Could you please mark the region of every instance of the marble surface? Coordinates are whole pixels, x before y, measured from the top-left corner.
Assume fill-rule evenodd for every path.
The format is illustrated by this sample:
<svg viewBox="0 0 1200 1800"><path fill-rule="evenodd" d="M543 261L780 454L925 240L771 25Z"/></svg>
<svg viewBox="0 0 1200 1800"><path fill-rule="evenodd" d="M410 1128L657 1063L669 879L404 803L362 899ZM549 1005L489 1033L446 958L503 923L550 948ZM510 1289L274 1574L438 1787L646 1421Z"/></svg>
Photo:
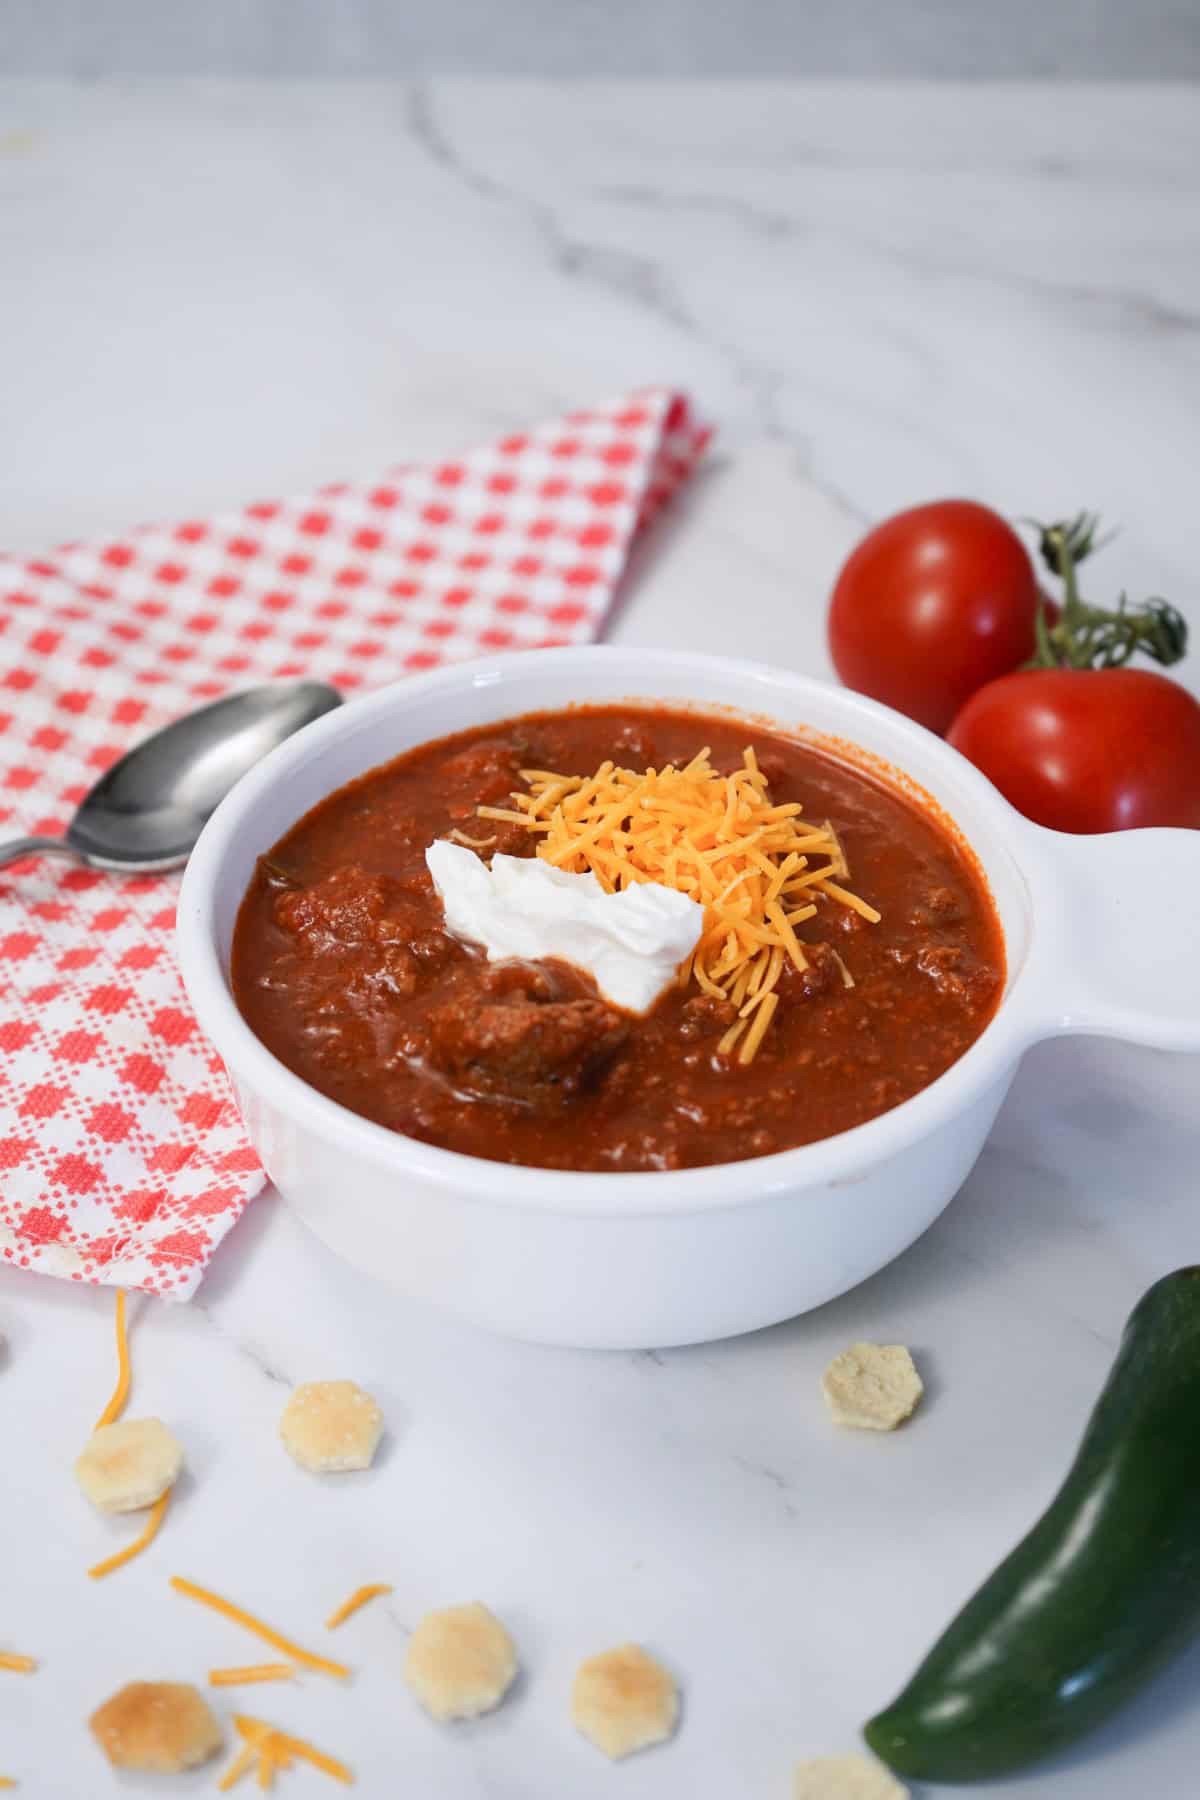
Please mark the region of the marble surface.
<svg viewBox="0 0 1200 1800"><path fill-rule="evenodd" d="M1106 558L1109 581L1193 602L1200 111L1179 92L823 88L158 86L0 84L0 542L18 548L433 453L647 378L685 382L723 428L710 468L639 558L611 629L624 642L679 641L824 670L820 611L834 569L866 517L942 490L968 491L1016 512L1098 505L1125 526ZM114 1791L81 1721L118 1683L255 1659L255 1641L173 1595L170 1572L214 1585L357 1670L348 1690L317 1677L238 1698L353 1763L363 1794L463 1800L784 1799L796 1757L842 1750L1057 1484L1133 1300L1154 1277L1196 1256L1197 1066L1189 1060L1077 1040L1031 1054L978 1167L939 1224L891 1269L815 1315L729 1344L650 1355L557 1353L494 1340L414 1310L335 1263L270 1195L255 1203L191 1305L136 1304L134 1411L169 1418L187 1445L189 1474L156 1547L95 1589L83 1570L130 1530L89 1512L68 1469L111 1383L111 1296L0 1273L5 1454L1 1643L44 1658L37 1677L0 1676L0 1770L54 1800ZM1190 1792L1200 1744L1196 1653L1081 1752L1019 1783L975 1792L1089 1800ZM478 1596L514 1628L526 1673L510 1705L477 1725L446 1732L422 1718L398 1682L407 1628L425 1608ZM565 1699L578 1657L633 1636L663 1654L685 1687L684 1723L676 1743L614 1771L569 1728ZM385 1404L390 1435L372 1474L314 1483L283 1456L275 1426L290 1383L340 1373L363 1381ZM832 1431L818 1389L823 1362L857 1336L909 1342L927 1375L930 1397L910 1429L888 1440ZM396 1592L327 1641L320 1621L351 1586L383 1578ZM322 1777L299 1769L286 1791L317 1794Z"/></svg>

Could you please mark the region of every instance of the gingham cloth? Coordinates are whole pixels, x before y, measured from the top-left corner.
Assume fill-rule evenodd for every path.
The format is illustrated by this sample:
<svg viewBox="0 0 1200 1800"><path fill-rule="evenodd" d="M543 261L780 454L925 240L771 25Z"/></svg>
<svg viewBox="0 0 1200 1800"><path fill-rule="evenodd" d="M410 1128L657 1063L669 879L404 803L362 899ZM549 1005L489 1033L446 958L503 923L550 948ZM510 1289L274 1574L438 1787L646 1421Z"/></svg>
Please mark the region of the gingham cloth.
<svg viewBox="0 0 1200 1800"><path fill-rule="evenodd" d="M434 466L393 468L375 484L330 486L306 496L61 550L43 559L0 558L0 834L58 834L97 775L142 736L194 705L265 679L312 675L349 692L491 649L582 642L597 634L636 533L691 471L710 436L683 396L652 388ZM265 1178L245 1137L220 1064L191 1016L175 965L172 934L177 877L114 877L43 858L0 872L0 1255L11 1264L79 1281L118 1284L182 1298L192 1294L213 1251Z"/></svg>

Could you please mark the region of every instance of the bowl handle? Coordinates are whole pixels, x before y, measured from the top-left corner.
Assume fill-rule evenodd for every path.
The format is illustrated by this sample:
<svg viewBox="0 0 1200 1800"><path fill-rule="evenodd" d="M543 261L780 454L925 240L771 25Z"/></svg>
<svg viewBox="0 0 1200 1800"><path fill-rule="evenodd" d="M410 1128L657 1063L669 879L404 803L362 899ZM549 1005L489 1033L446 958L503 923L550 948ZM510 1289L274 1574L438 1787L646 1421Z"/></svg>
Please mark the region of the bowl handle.
<svg viewBox="0 0 1200 1800"><path fill-rule="evenodd" d="M1102 1034L1168 1050L1200 1051L1200 830L1142 829L1097 836L1073 836L1033 828L1025 847L1036 924L1023 984L1043 1034L1074 1033Z"/></svg>

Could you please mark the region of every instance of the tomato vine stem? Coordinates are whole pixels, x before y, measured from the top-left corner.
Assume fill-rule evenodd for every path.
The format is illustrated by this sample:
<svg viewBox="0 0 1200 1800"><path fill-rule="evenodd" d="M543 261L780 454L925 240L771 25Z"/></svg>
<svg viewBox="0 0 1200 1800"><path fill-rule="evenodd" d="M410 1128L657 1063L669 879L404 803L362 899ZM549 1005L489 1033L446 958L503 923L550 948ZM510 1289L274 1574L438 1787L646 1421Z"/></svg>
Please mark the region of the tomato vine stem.
<svg viewBox="0 0 1200 1800"><path fill-rule="evenodd" d="M1039 600L1035 626L1035 653L1026 667L1082 670L1119 668L1140 652L1166 667L1182 659L1187 649L1187 624L1180 611L1159 597L1131 606L1123 592L1113 610L1093 606L1083 599L1078 583L1078 565L1112 538L1098 536L1100 516L1082 511L1072 519L1043 524L1035 520L1023 520L1039 533L1039 552L1048 570L1061 579L1063 597L1057 618L1051 621L1044 594Z"/></svg>

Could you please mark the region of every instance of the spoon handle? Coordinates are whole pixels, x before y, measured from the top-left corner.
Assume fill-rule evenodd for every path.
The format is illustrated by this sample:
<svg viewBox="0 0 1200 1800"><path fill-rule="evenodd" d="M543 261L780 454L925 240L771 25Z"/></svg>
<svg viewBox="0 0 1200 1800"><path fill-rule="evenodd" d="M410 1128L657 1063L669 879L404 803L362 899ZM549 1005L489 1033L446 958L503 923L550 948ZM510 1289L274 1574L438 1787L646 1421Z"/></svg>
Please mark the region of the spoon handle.
<svg viewBox="0 0 1200 1800"><path fill-rule="evenodd" d="M47 855L58 855L78 860L77 852L63 839L51 837L31 837L0 843L0 868L28 857Z"/></svg>

